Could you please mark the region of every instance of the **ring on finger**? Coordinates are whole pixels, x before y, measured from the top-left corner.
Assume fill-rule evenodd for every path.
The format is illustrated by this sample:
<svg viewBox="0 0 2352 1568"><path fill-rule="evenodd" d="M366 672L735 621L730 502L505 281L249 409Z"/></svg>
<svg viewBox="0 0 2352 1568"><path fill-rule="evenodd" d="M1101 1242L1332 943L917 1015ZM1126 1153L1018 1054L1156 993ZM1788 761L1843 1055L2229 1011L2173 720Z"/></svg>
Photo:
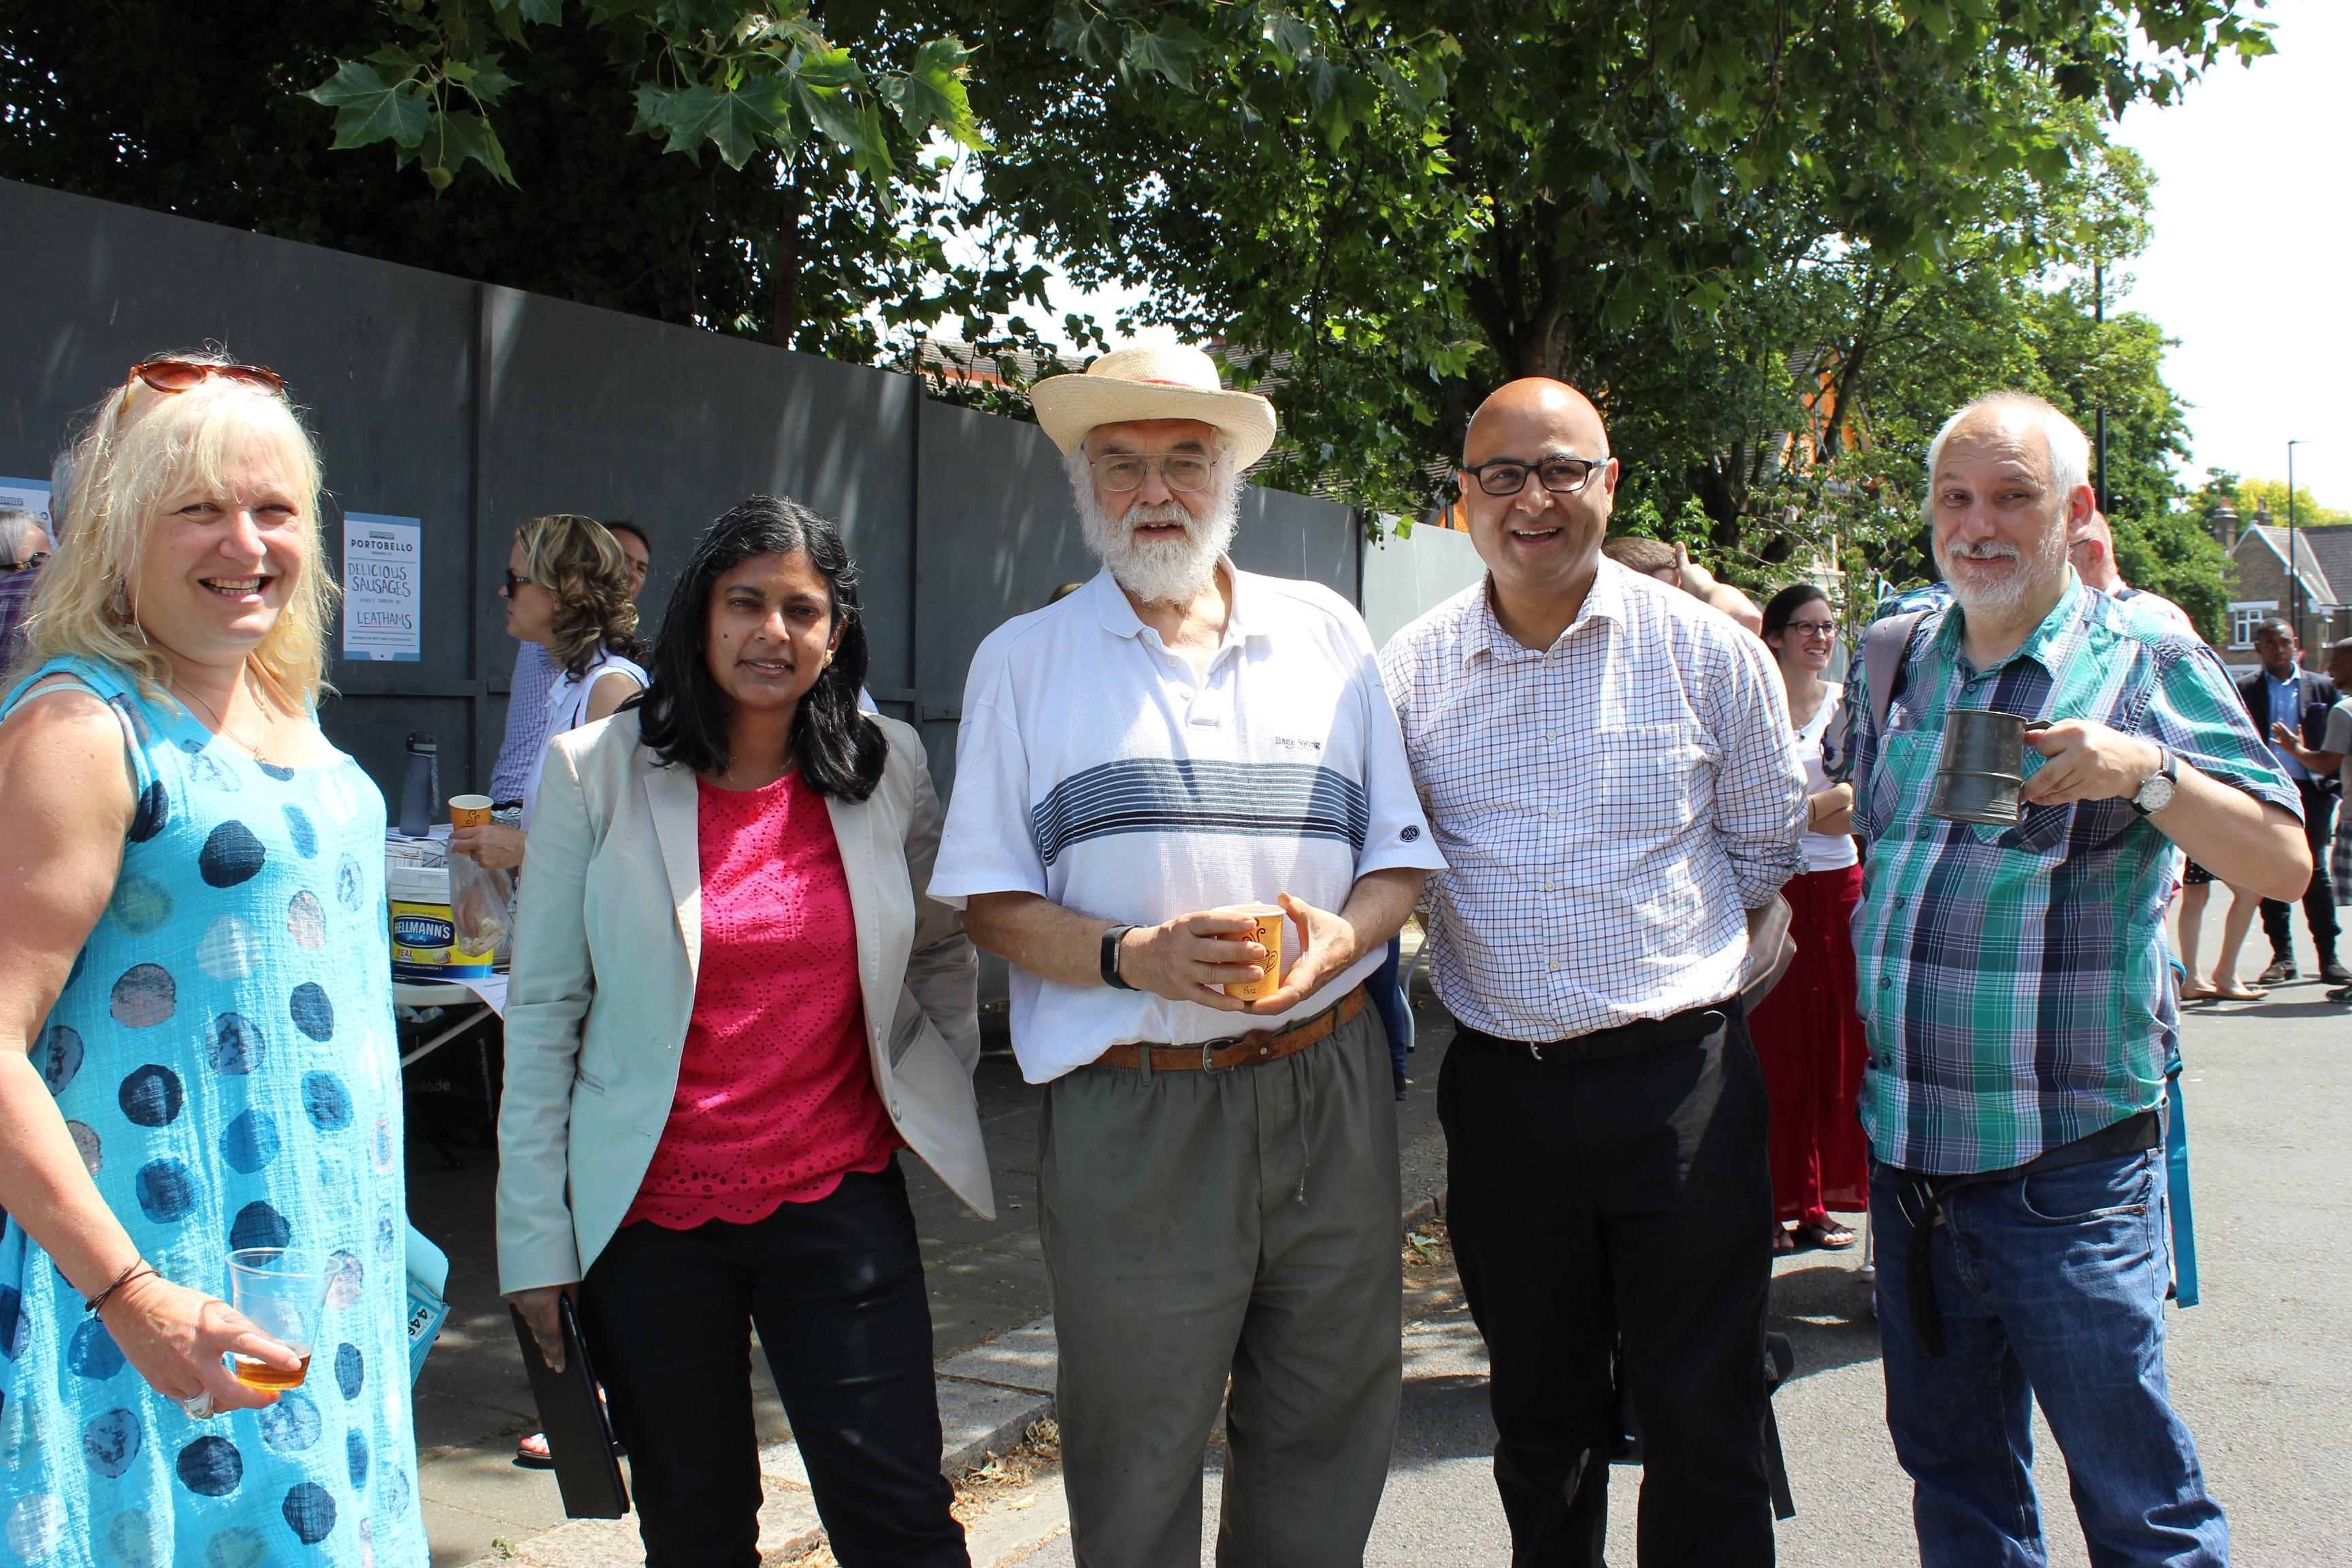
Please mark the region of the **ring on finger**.
<svg viewBox="0 0 2352 1568"><path fill-rule="evenodd" d="M179 1405L191 1419L202 1420L210 1419L216 1415L213 1393L207 1389L194 1396L178 1400Z"/></svg>

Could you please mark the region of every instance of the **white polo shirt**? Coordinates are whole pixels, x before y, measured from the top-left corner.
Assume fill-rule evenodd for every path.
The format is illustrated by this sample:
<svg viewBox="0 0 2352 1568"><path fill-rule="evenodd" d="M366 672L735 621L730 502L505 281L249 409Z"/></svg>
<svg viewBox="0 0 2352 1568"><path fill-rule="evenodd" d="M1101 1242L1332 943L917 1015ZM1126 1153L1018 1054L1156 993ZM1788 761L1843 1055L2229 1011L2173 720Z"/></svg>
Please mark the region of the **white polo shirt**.
<svg viewBox="0 0 2352 1568"><path fill-rule="evenodd" d="M929 895L961 909L976 894L1027 890L1084 915L1140 925L1287 892L1318 908L1339 910L1360 875L1391 867L1441 870L1366 627L1355 609L1321 584L1242 573L1229 564L1233 612L1205 677L1144 625L1107 570L1057 604L1006 622L981 645L968 676L954 785ZM1014 967L1011 984L1013 1044L1028 1081L1045 1083L1126 1042L1195 1043L1280 1026L1294 1015L1253 1018L1135 991L1063 985ZM1332 1004L1380 964L1371 952L1293 1012L1307 1016Z"/></svg>

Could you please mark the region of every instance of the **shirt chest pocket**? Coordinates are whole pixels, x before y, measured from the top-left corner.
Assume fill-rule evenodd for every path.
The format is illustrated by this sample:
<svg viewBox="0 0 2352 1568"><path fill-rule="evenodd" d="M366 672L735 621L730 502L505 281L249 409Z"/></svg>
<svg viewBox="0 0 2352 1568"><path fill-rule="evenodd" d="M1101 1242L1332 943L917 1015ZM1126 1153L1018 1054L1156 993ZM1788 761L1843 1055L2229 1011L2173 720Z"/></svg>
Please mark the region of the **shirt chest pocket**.
<svg viewBox="0 0 2352 1568"><path fill-rule="evenodd" d="M1677 833L1712 811L1713 757L1696 724L1605 727L1591 733L1590 746L1580 747L1570 766L1588 784L1582 792L1590 799L1589 828L1595 837L1647 837Z"/></svg>

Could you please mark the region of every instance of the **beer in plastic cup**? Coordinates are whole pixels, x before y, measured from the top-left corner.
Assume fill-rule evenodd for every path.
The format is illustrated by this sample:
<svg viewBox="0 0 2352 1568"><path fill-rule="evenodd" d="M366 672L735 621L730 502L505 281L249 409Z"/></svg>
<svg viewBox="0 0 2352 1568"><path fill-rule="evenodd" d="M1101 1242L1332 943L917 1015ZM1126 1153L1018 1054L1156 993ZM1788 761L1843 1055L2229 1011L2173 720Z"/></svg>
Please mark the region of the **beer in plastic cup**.
<svg viewBox="0 0 2352 1568"><path fill-rule="evenodd" d="M1287 916L1278 905L1265 903L1250 903L1219 908L1209 912L1223 915L1246 916L1256 921L1255 941L1265 950L1269 957L1259 980L1227 984L1223 988L1229 996L1247 1003L1261 1000L1279 989L1283 974L1287 966L1284 960L1284 944Z"/></svg>
<svg viewBox="0 0 2352 1568"><path fill-rule="evenodd" d="M453 828L460 829L471 826L486 826L491 822L493 803L489 796L478 795L461 795L448 798Z"/></svg>
<svg viewBox="0 0 2352 1568"><path fill-rule="evenodd" d="M310 1363L328 1285L324 1262L318 1255L283 1248L247 1248L229 1253L233 1307L268 1334L300 1355L300 1367L290 1372L234 1352L230 1353L231 1371L239 1382L255 1388L279 1391L301 1385Z"/></svg>

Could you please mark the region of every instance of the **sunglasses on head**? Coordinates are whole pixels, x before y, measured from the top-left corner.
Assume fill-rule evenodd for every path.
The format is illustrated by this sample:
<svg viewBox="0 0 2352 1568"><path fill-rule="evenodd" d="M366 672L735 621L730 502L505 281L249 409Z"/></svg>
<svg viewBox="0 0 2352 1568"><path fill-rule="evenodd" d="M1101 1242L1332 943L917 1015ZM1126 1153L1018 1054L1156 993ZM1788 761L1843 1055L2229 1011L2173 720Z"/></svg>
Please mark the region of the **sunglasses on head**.
<svg viewBox="0 0 2352 1568"><path fill-rule="evenodd" d="M238 363L223 363L161 358L133 365L125 380L137 379L156 392L170 394L185 392L215 376L259 388L277 395L284 394L284 379L267 368Z"/></svg>

